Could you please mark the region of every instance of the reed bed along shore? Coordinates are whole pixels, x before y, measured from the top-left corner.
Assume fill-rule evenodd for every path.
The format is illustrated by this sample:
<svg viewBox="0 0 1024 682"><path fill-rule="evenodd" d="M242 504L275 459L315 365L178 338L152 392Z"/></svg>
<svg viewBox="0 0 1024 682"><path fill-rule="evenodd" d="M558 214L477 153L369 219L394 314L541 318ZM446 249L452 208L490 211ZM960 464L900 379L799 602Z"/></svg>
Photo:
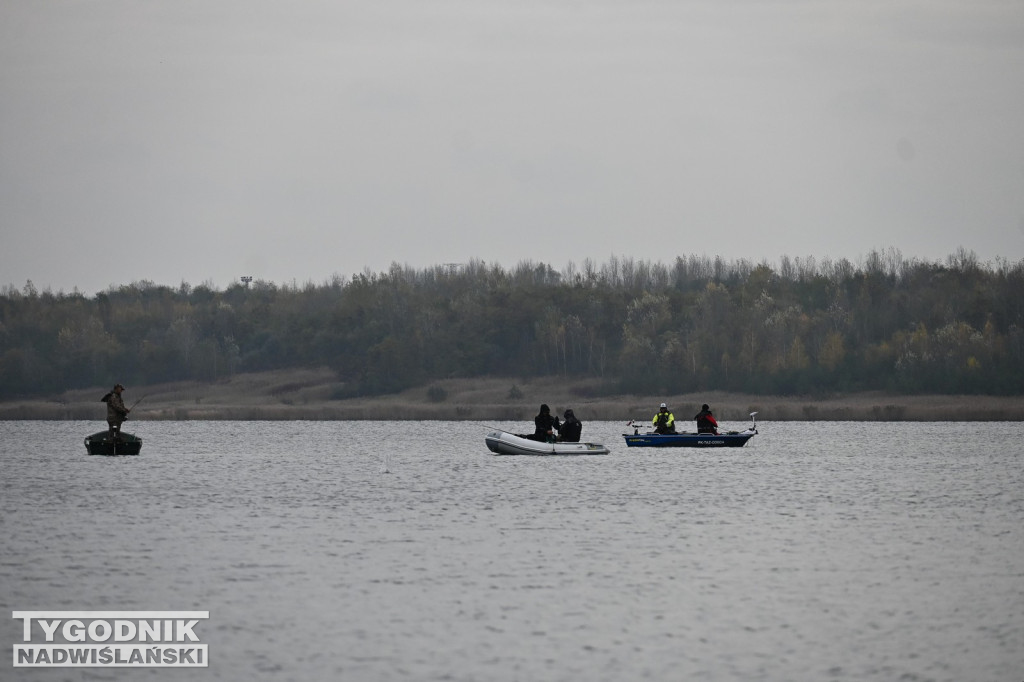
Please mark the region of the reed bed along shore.
<svg viewBox="0 0 1024 682"><path fill-rule="evenodd" d="M758 420L770 421L1024 421L1024 397L941 395L911 396L868 393L828 396L771 396L717 392L678 394L665 396L603 395L596 381L567 382L554 378L525 380L508 378L451 379L392 395L337 399L345 390L329 370L298 370L236 375L219 383L181 382L149 386L129 386L124 395L128 407L141 398L130 416L134 420L493 420L530 422L543 402L558 414L571 407L582 420L608 421L651 418L661 402L666 402L682 422L698 412L702 403L709 403L721 422L747 422L751 412L758 412ZM110 388L100 387L39 399L0 403L0 420L105 420L105 406L99 399Z"/></svg>

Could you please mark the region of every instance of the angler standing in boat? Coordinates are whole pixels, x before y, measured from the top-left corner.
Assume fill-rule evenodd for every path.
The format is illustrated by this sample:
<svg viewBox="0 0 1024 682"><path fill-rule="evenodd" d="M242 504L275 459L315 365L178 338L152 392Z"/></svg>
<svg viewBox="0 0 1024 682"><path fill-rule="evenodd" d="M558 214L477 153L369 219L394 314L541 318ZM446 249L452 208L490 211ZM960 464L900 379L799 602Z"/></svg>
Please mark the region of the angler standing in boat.
<svg viewBox="0 0 1024 682"><path fill-rule="evenodd" d="M668 409L666 403L661 403L659 411L652 420L656 434L669 434L676 433L674 422L674 415Z"/></svg>
<svg viewBox="0 0 1024 682"><path fill-rule="evenodd" d="M718 424L710 409L708 404L703 404L701 411L694 418L697 424L697 433L703 433L718 434Z"/></svg>
<svg viewBox="0 0 1024 682"><path fill-rule="evenodd" d="M126 419L128 414L131 410L125 407L121 394L125 390L123 385L118 383L114 386L112 391L104 396L101 400L107 404L107 422L112 440L119 438L121 426Z"/></svg>

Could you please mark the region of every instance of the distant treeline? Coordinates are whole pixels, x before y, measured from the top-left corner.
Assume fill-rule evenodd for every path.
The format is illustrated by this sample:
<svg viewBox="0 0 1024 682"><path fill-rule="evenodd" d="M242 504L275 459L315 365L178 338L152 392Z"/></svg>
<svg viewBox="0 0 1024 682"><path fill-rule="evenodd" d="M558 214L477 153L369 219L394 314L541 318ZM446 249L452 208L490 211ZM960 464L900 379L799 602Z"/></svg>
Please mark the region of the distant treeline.
<svg viewBox="0 0 1024 682"><path fill-rule="evenodd" d="M509 270L479 261L417 270L393 264L390 270L289 287L258 280L221 291L206 285L172 288L143 281L113 288L93 296L37 291L32 284L0 290L0 400L50 395L69 389L122 383L140 385L188 379L215 381L237 372L321 366L331 366L343 384L336 398L387 393L449 377L556 375L591 380L604 391L662 394L717 390L780 394L818 394L879 389L907 393L981 393L1005 395L1024 393L1024 262L979 263L975 253L961 249L941 263L904 258L898 250L874 251L856 265L845 259L783 258L778 265L692 255L678 257L669 265L625 258L568 265L560 272L543 263L523 262Z"/></svg>

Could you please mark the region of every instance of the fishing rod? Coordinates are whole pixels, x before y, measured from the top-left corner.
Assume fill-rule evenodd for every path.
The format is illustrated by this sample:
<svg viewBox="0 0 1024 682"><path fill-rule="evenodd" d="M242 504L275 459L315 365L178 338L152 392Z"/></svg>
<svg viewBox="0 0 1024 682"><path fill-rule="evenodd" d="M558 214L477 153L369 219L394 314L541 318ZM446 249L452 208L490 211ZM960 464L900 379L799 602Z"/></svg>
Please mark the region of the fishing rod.
<svg viewBox="0 0 1024 682"><path fill-rule="evenodd" d="M127 413L130 412L140 403L146 398L148 394L144 395L137 400L126 410L125 419L127 419ZM117 453L117 439L115 436L113 444L113 451L116 456ZM118 431L118 435L120 435L120 431Z"/></svg>
<svg viewBox="0 0 1024 682"><path fill-rule="evenodd" d="M472 423L487 427L487 428L505 433L513 433L507 429L495 426L481 422L477 421L472 421Z"/></svg>

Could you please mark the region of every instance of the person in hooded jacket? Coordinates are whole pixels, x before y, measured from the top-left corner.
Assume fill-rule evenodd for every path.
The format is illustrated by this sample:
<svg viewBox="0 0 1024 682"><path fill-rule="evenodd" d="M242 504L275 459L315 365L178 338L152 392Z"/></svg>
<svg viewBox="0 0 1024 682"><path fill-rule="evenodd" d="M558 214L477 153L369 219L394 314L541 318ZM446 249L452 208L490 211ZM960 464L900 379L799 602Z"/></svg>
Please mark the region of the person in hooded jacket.
<svg viewBox="0 0 1024 682"><path fill-rule="evenodd" d="M718 434L718 424L710 409L708 404L702 404L702 410L694 418L697 424L697 433L703 433Z"/></svg>
<svg viewBox="0 0 1024 682"><path fill-rule="evenodd" d="M565 409L564 416L565 421L558 428L559 436L558 440L562 442L579 442L581 437L582 423L576 418L572 409Z"/></svg>
<svg viewBox="0 0 1024 682"><path fill-rule="evenodd" d="M118 383L113 388L111 392L106 394L101 400L107 404L107 417L108 428L112 439L117 439L120 435L120 431L121 427L131 409L125 407L121 394L124 390L124 386Z"/></svg>
<svg viewBox="0 0 1024 682"><path fill-rule="evenodd" d="M546 404L541 404L539 414L534 418L535 426L535 432L530 438L537 441L544 442L555 442L555 438L554 431L560 428L560 423L558 418L550 414L550 407Z"/></svg>

